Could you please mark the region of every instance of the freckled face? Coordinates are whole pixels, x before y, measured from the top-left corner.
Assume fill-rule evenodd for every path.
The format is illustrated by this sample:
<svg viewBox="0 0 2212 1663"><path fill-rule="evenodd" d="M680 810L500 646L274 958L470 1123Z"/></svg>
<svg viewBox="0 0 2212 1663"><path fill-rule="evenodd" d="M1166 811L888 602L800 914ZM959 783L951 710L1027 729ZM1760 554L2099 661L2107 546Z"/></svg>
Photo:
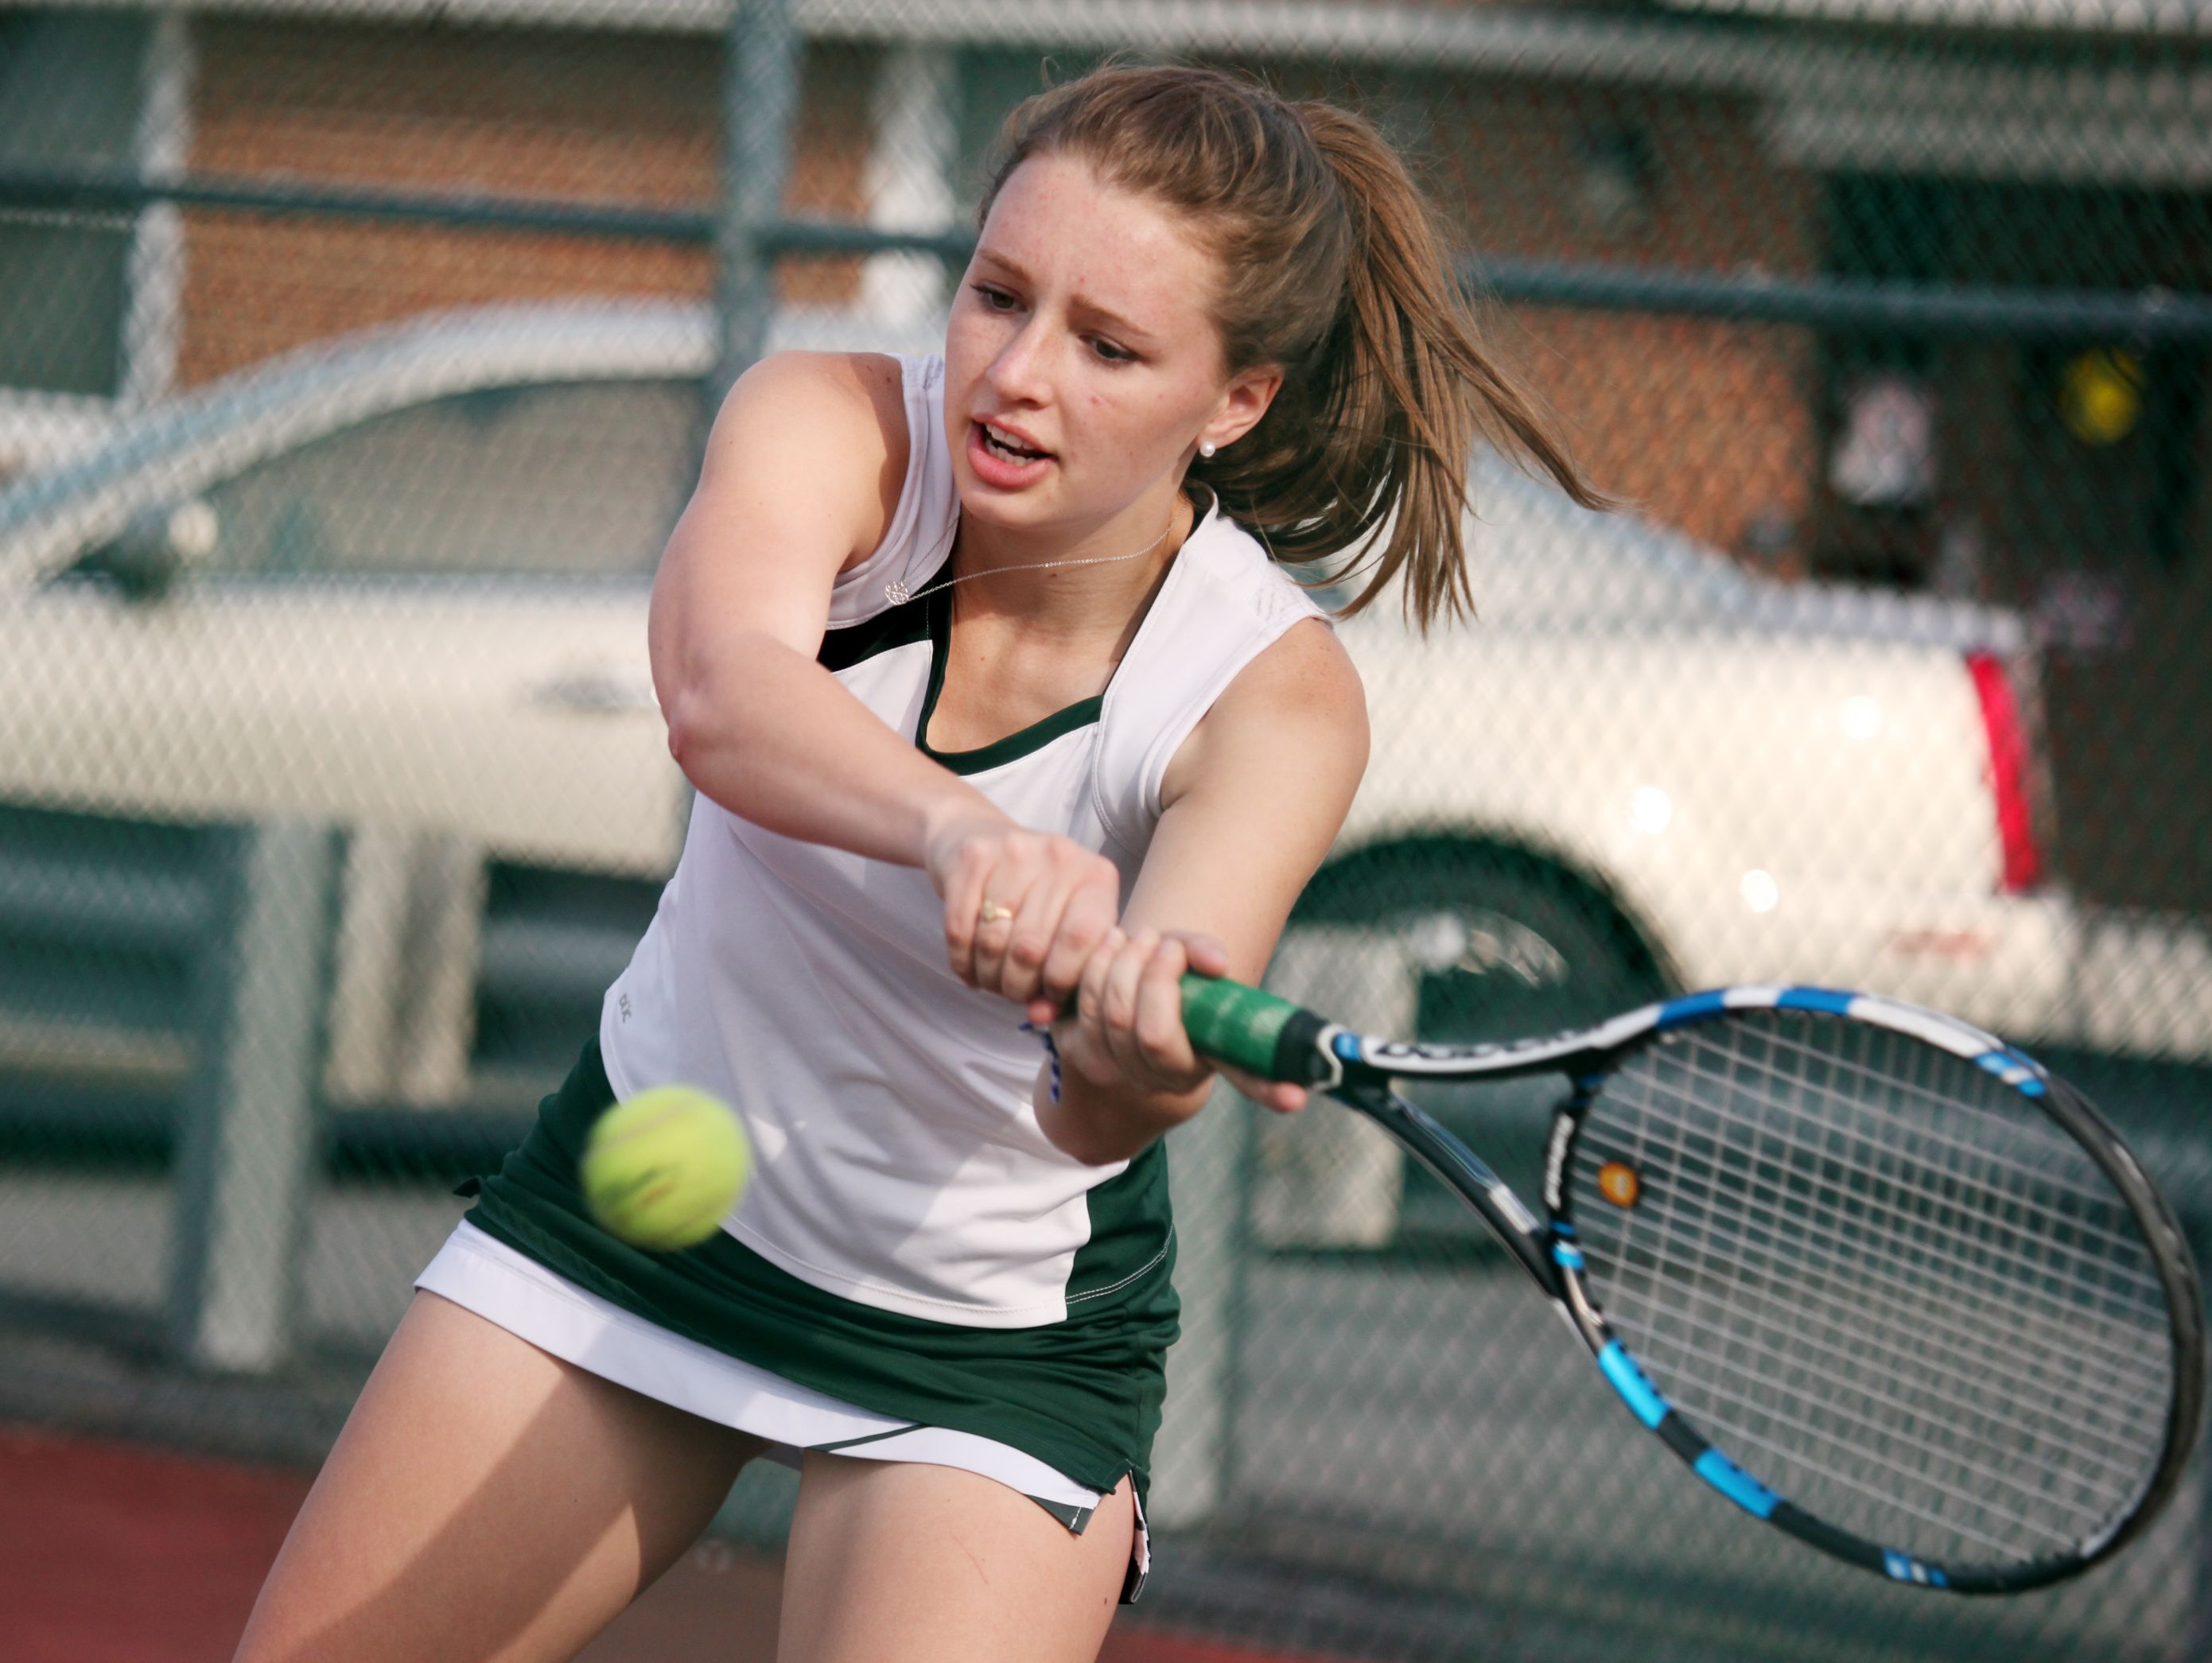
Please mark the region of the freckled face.
<svg viewBox="0 0 2212 1663"><path fill-rule="evenodd" d="M1102 182L1083 161L1048 155L1024 162L999 193L951 310L946 344L945 416L963 512L1007 531L1059 531L1085 536L1142 507L1147 521L1162 513L1193 446L1201 435L1226 443L1223 421L1237 425L1218 332L1207 309L1218 280L1214 258L1193 240L1170 209Z"/></svg>

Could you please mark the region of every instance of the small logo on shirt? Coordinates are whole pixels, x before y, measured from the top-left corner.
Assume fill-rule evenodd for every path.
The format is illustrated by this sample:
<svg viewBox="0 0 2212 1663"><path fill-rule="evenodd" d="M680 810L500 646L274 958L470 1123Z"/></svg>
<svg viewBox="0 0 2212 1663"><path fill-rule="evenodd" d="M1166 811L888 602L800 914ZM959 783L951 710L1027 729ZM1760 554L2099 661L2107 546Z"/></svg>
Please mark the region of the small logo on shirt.
<svg viewBox="0 0 2212 1663"><path fill-rule="evenodd" d="M632 1014L631 1000L626 992L618 996L618 1011L620 1021L625 1023L630 1020Z"/></svg>

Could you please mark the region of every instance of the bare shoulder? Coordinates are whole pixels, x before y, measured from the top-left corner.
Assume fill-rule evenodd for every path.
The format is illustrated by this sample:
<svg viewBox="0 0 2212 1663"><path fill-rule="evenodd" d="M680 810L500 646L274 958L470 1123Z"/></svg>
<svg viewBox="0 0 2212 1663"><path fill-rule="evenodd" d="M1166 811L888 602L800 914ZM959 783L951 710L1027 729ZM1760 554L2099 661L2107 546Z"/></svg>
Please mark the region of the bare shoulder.
<svg viewBox="0 0 2212 1663"><path fill-rule="evenodd" d="M1340 719L1355 716L1364 731L1365 719L1364 689L1356 667L1334 627L1326 619L1309 617L1290 627L1252 659L1225 689L1222 699L1259 707L1287 701L1310 716L1334 712Z"/></svg>
<svg viewBox="0 0 2212 1663"><path fill-rule="evenodd" d="M825 352L793 350L772 355L754 367L771 377L779 391L818 403L827 414L832 408L854 423L872 426L903 450L906 436L902 373L898 360L888 355L871 352Z"/></svg>
<svg viewBox="0 0 2212 1663"><path fill-rule="evenodd" d="M1370 742L1364 690L1352 659L1327 621L1311 617L1291 626L1250 661L1225 689L1176 753L1163 781L1163 804L1172 804L1208 774L1293 766L1300 773L1343 782L1347 795L1364 769Z"/></svg>
<svg viewBox="0 0 2212 1663"><path fill-rule="evenodd" d="M702 472L702 494L713 494L726 481L743 480L742 495L756 499L758 491L801 491L831 499L851 516L854 561L872 552L895 512L908 467L909 442L899 361L882 354L788 351L769 355L746 370L727 393L714 424Z"/></svg>
<svg viewBox="0 0 2212 1663"><path fill-rule="evenodd" d="M894 451L902 463L907 449L907 404L896 361L878 352L774 352L738 377L714 422L718 443L726 434L735 441L775 434L794 442L820 442L827 438L863 444L871 451Z"/></svg>
<svg viewBox="0 0 2212 1663"><path fill-rule="evenodd" d="M1290 627L1246 665L1218 697L1199 727L1263 734L1272 730L1295 733L1304 743L1326 739L1336 746L1356 743L1363 761L1368 729L1364 687L1354 663L1332 626L1322 618L1307 618Z"/></svg>

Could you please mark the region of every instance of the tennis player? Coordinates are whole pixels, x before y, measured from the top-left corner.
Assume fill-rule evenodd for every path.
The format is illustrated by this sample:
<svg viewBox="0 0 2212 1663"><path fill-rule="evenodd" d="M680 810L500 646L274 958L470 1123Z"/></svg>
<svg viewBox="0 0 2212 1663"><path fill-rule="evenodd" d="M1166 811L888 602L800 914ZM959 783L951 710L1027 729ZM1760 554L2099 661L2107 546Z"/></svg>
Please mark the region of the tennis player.
<svg viewBox="0 0 2212 1663"><path fill-rule="evenodd" d="M1032 99L1012 116L940 359L793 354L763 361L728 396L653 595L650 652L674 756L699 792L678 869L578 1065L430 1265L282 1549L240 1644L246 1660L568 1659L699 1536L746 1462L765 1454L799 1466L777 1654L783 1663L1090 1660L1149 1560L1143 1506L1176 1310L1164 1131L1198 1112L1212 1080L1182 1031L1176 980L1187 966L1254 980L1347 811L1368 751L1362 689L1324 614L1281 566L1365 545L1366 600L1395 578L1422 623L1466 602L1460 529L1472 442L1481 431L1595 505L1531 399L1492 363L1451 282L1430 213L1389 147L1358 118L1207 70L1116 67ZM586 1127L611 1101L676 1081L726 1096L751 1127L757 1175L718 1235L680 1254L634 1251L590 1223L575 1186ZM1301 1106L1297 1089L1240 1080L1277 1111Z"/></svg>

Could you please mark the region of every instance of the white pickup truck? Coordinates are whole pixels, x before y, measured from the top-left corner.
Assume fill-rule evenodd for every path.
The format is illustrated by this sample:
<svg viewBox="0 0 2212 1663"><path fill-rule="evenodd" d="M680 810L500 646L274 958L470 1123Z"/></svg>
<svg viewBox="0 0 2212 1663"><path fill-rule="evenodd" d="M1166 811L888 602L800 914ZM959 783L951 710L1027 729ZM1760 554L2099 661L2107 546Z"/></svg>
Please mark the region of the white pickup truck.
<svg viewBox="0 0 2212 1663"><path fill-rule="evenodd" d="M155 990L131 1004L127 943L112 935L112 979L70 959L70 862L123 828L304 820L344 834L324 1083L333 1102L422 1107L526 1101L547 1087L586 1031L677 853L686 798L650 694L643 625L650 569L694 476L714 330L702 308L609 303L486 309L421 319L290 354L131 420L99 446L0 490L0 1077L15 1069L161 1073L185 1065L178 1006ZM1504 1029L1588 1015L1660 987L1783 977L1896 992L2032 1040L2051 1017L2066 980L2067 907L2045 887L2033 652L2010 616L1942 603L1760 582L1704 548L1630 517L1591 515L1487 458L1476 477L1474 583L1482 621L1416 639L1386 604L1341 626L1370 693L1375 756L1340 847L1302 907L1301 928L1363 928L1419 969L1429 1026Z"/></svg>

